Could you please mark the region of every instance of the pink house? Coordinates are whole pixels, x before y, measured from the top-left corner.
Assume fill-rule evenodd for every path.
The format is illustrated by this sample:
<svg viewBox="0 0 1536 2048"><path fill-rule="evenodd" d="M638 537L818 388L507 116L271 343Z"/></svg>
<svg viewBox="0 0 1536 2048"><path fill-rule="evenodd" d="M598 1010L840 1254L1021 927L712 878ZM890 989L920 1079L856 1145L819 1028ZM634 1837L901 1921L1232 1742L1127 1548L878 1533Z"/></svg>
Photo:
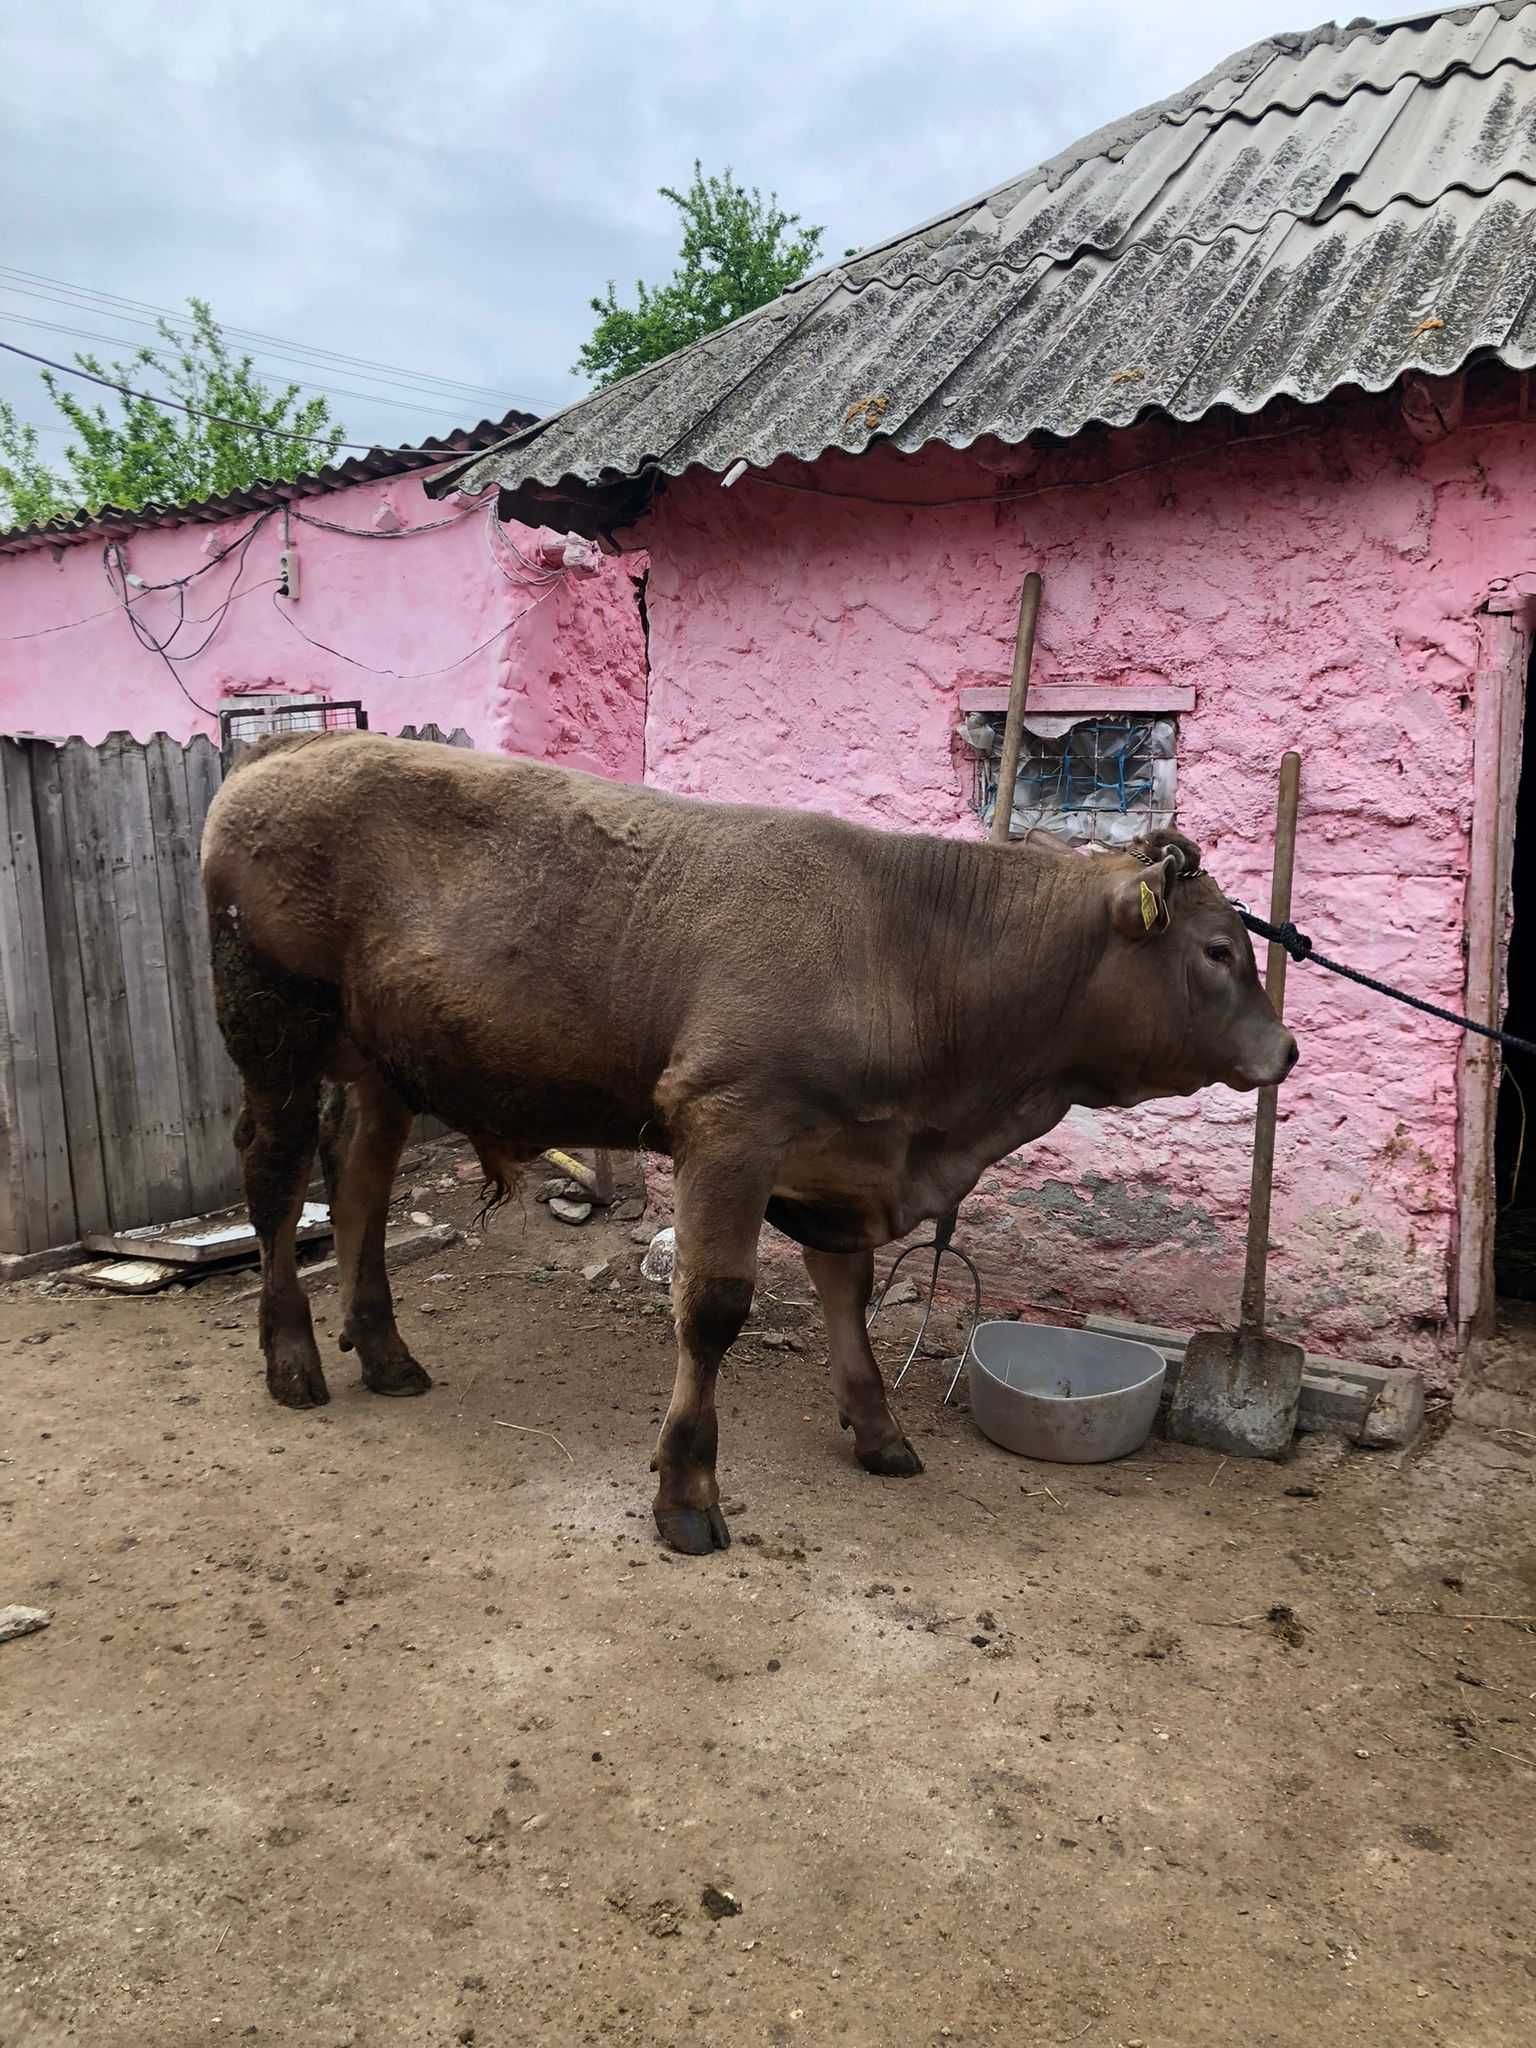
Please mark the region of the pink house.
<svg viewBox="0 0 1536 2048"><path fill-rule="evenodd" d="M1030 729L1014 815L1103 840L1176 812L1231 895L1266 903L1277 762L1294 745L1305 762L1295 917L1325 952L1441 1003L1536 1034L1536 774L1522 778L1521 735L1536 602L1536 433L1527 374L1536 357L1536 133L1530 120L1536 3L1501 3L1270 41L994 192L815 277L737 325L443 473L431 494L499 487L502 516L643 546L650 560L646 779L697 795L829 808L880 825L968 835L983 830L1020 585L1030 569L1045 579ZM1282 1094L1271 1298L1277 1324L1320 1351L1451 1374L1495 1314L1496 1290L1535 1293L1536 1134L1522 1142L1535 1070L1502 1066L1485 1045L1308 966L1289 985L1304 1063ZM1254 1106L1219 1089L1133 1113L1082 1115L985 1176L961 1217L995 1297L1195 1328L1232 1317L1237 1298Z"/></svg>
<svg viewBox="0 0 1536 2048"><path fill-rule="evenodd" d="M636 587L644 562L620 563L572 536L500 524L491 505L468 493L434 509L420 490L447 457L495 442L525 414L443 441L438 460L378 452L304 478L194 505L95 515L0 535L0 732L100 740L109 730L220 738L219 714L295 703L359 705L372 729L390 732L427 723L466 730L477 746L527 753L624 779L643 773L644 641Z"/></svg>

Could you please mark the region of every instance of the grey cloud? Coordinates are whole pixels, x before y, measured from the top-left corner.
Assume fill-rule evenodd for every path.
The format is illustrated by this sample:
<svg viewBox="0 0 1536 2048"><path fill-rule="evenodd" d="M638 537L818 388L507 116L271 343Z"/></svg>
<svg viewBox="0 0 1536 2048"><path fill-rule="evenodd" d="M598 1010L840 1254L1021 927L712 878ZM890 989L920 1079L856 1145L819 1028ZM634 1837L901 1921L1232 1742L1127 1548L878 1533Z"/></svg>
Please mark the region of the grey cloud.
<svg viewBox="0 0 1536 2048"><path fill-rule="evenodd" d="M509 400L548 410L580 392L568 369L591 324L586 302L607 282L666 275L676 250L672 214L655 187L686 179L693 157L777 191L786 205L827 226L828 253L876 241L1014 175L1091 128L1188 82L1238 46L1278 27L1271 0L1193 0L1155 21L1128 0L1090 0L1075 9L891 0L879 10L837 10L805 0L721 7L685 0L652 12L609 4L424 6L408 0L325 6L272 0L259 9L170 9L141 0L63 0L10 25L0 90L0 179L19 200L8 224L6 263L167 306L199 293L229 322L506 390ZM476 404L429 400L413 411L339 397L333 407L354 437L391 441L464 423ZM138 338L105 314L73 313L0 290L0 338L62 358L85 342L13 322L18 313ZM40 422L50 417L29 368L0 355L0 392ZM340 365L322 380L364 390Z"/></svg>

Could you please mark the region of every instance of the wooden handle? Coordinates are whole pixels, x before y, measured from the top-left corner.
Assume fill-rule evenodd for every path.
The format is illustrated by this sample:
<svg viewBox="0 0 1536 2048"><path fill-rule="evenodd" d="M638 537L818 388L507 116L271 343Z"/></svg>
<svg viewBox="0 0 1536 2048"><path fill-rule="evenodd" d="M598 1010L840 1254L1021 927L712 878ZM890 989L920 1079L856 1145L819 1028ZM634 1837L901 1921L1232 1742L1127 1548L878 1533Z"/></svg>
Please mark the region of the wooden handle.
<svg viewBox="0 0 1536 2048"><path fill-rule="evenodd" d="M1031 571L1025 578L1021 594L1014 658L997 785L997 795L990 836L995 843L1007 843L1011 836L1011 821L1022 739L1035 632L1043 586L1039 575Z"/></svg>
<svg viewBox="0 0 1536 2048"><path fill-rule="evenodd" d="M1259 1090L1251 1183L1246 1258L1240 1320L1244 1330L1262 1335L1266 1302L1266 1282L1278 1100L1277 1086ZM1281 762L1269 920L1274 924L1286 923L1290 918L1301 769L1300 755L1289 751ZM1277 1017L1283 1018L1288 956L1283 945L1269 943L1265 987Z"/></svg>

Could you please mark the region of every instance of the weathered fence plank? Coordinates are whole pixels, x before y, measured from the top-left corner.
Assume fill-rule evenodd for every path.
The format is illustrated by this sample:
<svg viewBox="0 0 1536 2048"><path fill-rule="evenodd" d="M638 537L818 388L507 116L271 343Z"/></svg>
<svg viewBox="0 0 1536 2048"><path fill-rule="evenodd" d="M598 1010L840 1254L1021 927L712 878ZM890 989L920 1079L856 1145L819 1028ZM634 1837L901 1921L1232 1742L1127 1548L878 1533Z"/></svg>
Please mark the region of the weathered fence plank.
<svg viewBox="0 0 1536 2048"><path fill-rule="evenodd" d="M102 744L103 784L108 806L113 881L119 922L138 1121L151 1215L187 1216L192 1206L164 927L155 869L156 853L145 749L125 733L112 733Z"/></svg>
<svg viewBox="0 0 1536 2048"><path fill-rule="evenodd" d="M48 744L32 743L30 750L52 988L52 1009L58 1040L64 1115L74 1196L75 1226L68 1240L110 1228L111 1223L96 1094L82 953L71 874L72 850L65 807L59 750Z"/></svg>
<svg viewBox="0 0 1536 2048"><path fill-rule="evenodd" d="M0 972L0 1251L22 1251L27 1248L25 1239L15 1089L13 1072L15 1044L8 1016L5 977ZM0 916L4 915L4 901L0 896Z"/></svg>
<svg viewBox="0 0 1536 2048"><path fill-rule="evenodd" d="M198 1212L233 1200L237 1173L227 1110L234 1083L233 1069L219 1042L207 996L210 978L205 916L197 857L201 818L194 827L186 750L162 732L145 747L154 850L184 1134L190 1210Z"/></svg>
<svg viewBox="0 0 1536 2048"><path fill-rule="evenodd" d="M162 734L143 744L117 732L99 746L0 739L0 1253L45 1250L80 1237L165 1222L238 1199L240 1177L232 1140L241 1087L217 1027L199 849L208 809L224 777L220 752L204 737L183 746ZM469 735L429 723L402 736L470 747ZM443 1129L423 1118L418 1136Z"/></svg>
<svg viewBox="0 0 1536 2048"><path fill-rule="evenodd" d="M207 813L224 777L221 753L211 741L199 735L185 749L188 788L193 897L189 918L196 1026L202 1051L202 1068L209 1091L204 1110L209 1137L208 1161L210 1173L217 1168L220 1193L208 1199L210 1207L239 1198L241 1179L232 1137L243 1094L238 1074L227 1053L217 1021L208 927L202 891L200 864L201 842Z"/></svg>
<svg viewBox="0 0 1536 2048"><path fill-rule="evenodd" d="M209 1172L219 1165L221 1194L211 1197L211 1207L241 1198L240 1160L236 1154L236 1119L240 1114L240 1074L227 1054L213 998L213 960L209 946L209 922L203 902L203 826L223 778L223 758L211 740L196 737L186 749L186 796L193 860L193 900L188 917L188 932L193 950L193 993L203 1068L209 1089L207 1124L209 1128Z"/></svg>
<svg viewBox="0 0 1536 2048"><path fill-rule="evenodd" d="M0 774L0 1027L0 1110L5 1116L5 1154L0 1163L0 1218L17 1250L32 1250L41 1207L36 1188L39 1167L38 1134L40 1129L39 1078L31 998L21 940L20 895L17 878L17 836L13 829L7 776Z"/></svg>
<svg viewBox="0 0 1536 2048"><path fill-rule="evenodd" d="M4 846L0 880L0 970L6 983L6 1009L12 1046L11 1075L16 1134L14 1169L19 1170L21 1227L30 1251L73 1240L74 1211L36 827L29 750L13 740L0 741L0 832Z"/></svg>
<svg viewBox="0 0 1536 2048"><path fill-rule="evenodd" d="M60 766L70 853L70 879L84 971L84 992L109 1209L114 1227L127 1227L120 1220L152 1221L144 1154L138 1126L133 1047L128 1022L128 1001L117 912L101 759L97 749L73 737L61 751Z"/></svg>

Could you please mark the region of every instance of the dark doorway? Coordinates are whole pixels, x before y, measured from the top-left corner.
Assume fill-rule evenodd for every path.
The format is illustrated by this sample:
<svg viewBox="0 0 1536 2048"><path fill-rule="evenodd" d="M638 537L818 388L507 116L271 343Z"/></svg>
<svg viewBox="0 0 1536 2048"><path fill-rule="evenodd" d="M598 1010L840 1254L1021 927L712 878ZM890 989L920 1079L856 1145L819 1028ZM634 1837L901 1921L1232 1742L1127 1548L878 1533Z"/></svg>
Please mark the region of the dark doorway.
<svg viewBox="0 0 1536 2048"><path fill-rule="evenodd" d="M1495 1181L1498 1209L1495 1231L1495 1283L1498 1296L1536 1302L1536 1057L1507 1050L1497 1106L1495 1153ZM1512 884L1513 921L1508 964L1508 1004L1504 1028L1526 1038L1536 1038L1536 652L1533 648L1527 674L1523 750L1516 813Z"/></svg>

